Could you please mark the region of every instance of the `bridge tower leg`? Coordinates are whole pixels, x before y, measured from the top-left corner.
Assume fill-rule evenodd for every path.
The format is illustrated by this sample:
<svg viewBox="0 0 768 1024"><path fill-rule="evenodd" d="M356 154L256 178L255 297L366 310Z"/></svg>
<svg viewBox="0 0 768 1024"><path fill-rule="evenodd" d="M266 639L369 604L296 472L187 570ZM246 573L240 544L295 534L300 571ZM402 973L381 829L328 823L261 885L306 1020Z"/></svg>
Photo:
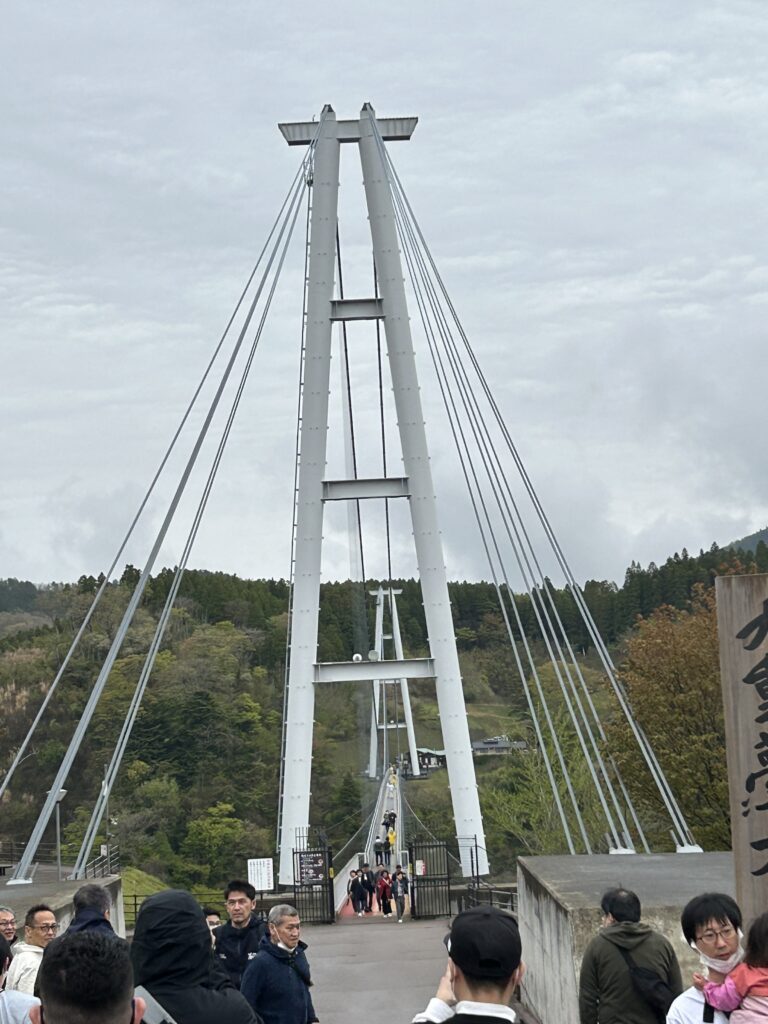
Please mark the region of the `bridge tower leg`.
<svg viewBox="0 0 768 1024"><path fill-rule="evenodd" d="M436 687L457 835L478 837L480 874L488 874L484 833L464 700L428 451L398 241L392 194L375 126L376 114L369 103L361 111L359 145L374 254L383 311L383 320L405 469L409 482L410 498L409 502L430 650L435 663ZM467 863L461 865L466 875L473 873L467 849Z"/></svg>
<svg viewBox="0 0 768 1024"><path fill-rule="evenodd" d="M477 838L479 864L473 866L467 844L460 844L463 873L488 874L488 864L438 522L390 188L380 140L409 138L416 120L392 118L378 121L371 105L365 104L358 122L337 122L331 108L325 108L314 158L313 200L307 292L306 346L297 502L295 561L280 827L279 882L288 885L294 881L292 852L298 835L308 827L315 683L333 679L375 683L390 679L435 677L457 836ZM325 665L316 663L324 500L408 497L428 634L431 658ZM373 317L383 320L406 479L325 481L332 324L337 319L369 319ZM358 142L381 299L333 300L335 242L338 202L339 142ZM288 144L307 145L318 129L314 123L280 125Z"/></svg>
<svg viewBox="0 0 768 1024"><path fill-rule="evenodd" d="M290 658L286 712L280 839L279 881L284 884L293 883L293 851L299 831L309 826L314 700L314 668L317 652L323 518L322 488L325 475L332 333L330 311L334 287L340 153L335 113L326 107L314 155L312 211L310 231L306 315L304 379L296 517L295 563L292 603Z"/></svg>

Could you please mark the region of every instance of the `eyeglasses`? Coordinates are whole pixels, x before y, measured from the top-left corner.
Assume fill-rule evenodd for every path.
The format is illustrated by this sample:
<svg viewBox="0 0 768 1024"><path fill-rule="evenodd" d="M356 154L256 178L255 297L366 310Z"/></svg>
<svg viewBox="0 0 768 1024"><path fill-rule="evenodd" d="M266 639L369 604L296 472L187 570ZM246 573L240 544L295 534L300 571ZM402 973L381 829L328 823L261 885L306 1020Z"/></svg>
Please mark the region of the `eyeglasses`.
<svg viewBox="0 0 768 1024"><path fill-rule="evenodd" d="M46 924L29 926L34 930L38 930L42 932L50 932L55 934L59 929L58 923L51 924Z"/></svg>
<svg viewBox="0 0 768 1024"><path fill-rule="evenodd" d="M709 929L696 938L696 941L708 945L714 945L719 938L727 942L735 936L736 930L733 926L728 925L717 931Z"/></svg>
<svg viewBox="0 0 768 1024"><path fill-rule="evenodd" d="M15 918L6 919L0 920L0 930L14 929L16 925L16 921Z"/></svg>

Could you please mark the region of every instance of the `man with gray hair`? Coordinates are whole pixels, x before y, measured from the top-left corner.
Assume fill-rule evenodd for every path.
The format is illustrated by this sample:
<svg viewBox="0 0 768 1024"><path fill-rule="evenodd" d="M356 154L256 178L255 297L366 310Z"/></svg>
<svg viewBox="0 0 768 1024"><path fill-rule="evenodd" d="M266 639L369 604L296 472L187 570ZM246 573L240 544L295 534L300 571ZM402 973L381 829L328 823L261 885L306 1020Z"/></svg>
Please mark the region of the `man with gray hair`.
<svg viewBox="0 0 768 1024"><path fill-rule="evenodd" d="M12 946L17 940L16 922L15 913L11 907L0 904L0 935Z"/></svg>
<svg viewBox="0 0 768 1024"><path fill-rule="evenodd" d="M115 934L109 919L111 904L109 893L104 887L97 884L90 883L82 886L76 891L73 897L73 903L75 915L65 934L70 935L83 931L95 932L111 936Z"/></svg>
<svg viewBox="0 0 768 1024"><path fill-rule="evenodd" d="M310 1024L318 1020L309 991L311 986L310 969L305 953L307 946L300 938L300 923L298 910L287 904L273 906L268 915L268 934L262 938L257 955L248 965L243 975L241 992L265 1024Z"/></svg>

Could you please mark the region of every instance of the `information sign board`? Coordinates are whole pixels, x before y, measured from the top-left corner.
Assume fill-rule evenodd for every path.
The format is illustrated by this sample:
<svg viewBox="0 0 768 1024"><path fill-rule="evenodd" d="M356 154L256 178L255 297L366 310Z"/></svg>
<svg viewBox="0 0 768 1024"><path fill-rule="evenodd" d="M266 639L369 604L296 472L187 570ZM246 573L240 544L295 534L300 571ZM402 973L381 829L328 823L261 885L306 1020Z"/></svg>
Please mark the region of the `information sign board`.
<svg viewBox="0 0 768 1024"><path fill-rule="evenodd" d="M262 892L273 891L274 887L273 866L273 860L270 858L260 858L256 859L248 859L247 864L248 880L254 887L257 891Z"/></svg>
<svg viewBox="0 0 768 1024"><path fill-rule="evenodd" d="M326 856L324 851L320 850L318 851L301 851L298 853L299 863L299 880L300 884L319 884L324 882L326 878Z"/></svg>

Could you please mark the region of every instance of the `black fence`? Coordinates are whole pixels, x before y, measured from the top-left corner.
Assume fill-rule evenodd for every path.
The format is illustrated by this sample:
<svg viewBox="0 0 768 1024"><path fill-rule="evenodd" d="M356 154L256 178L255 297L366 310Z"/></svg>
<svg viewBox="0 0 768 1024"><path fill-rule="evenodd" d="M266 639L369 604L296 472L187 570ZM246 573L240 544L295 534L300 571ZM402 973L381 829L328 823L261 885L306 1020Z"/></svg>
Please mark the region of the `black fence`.
<svg viewBox="0 0 768 1024"><path fill-rule="evenodd" d="M294 904L302 921L306 923L335 923L335 912L333 882L333 856L331 846L324 846L293 850L294 866Z"/></svg>
<svg viewBox="0 0 768 1024"><path fill-rule="evenodd" d="M432 841L415 841L409 845L409 854L411 873L410 900L412 916L418 919L451 916L451 889L448 848L446 842Z"/></svg>
<svg viewBox="0 0 768 1024"><path fill-rule="evenodd" d="M191 893L201 906L209 907L219 913L222 923L227 921L226 904L222 889L206 891L198 891ZM126 927L133 928L140 908L145 899L149 897L152 893L141 893L127 894L123 893L123 899ZM266 918L270 908L274 902L274 895L259 892L256 899L256 912Z"/></svg>

